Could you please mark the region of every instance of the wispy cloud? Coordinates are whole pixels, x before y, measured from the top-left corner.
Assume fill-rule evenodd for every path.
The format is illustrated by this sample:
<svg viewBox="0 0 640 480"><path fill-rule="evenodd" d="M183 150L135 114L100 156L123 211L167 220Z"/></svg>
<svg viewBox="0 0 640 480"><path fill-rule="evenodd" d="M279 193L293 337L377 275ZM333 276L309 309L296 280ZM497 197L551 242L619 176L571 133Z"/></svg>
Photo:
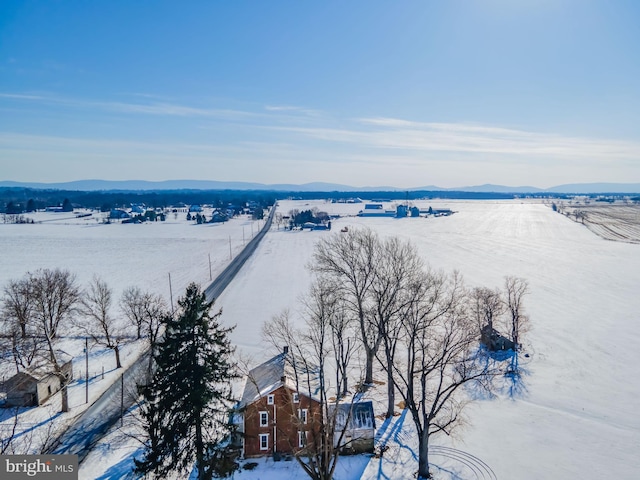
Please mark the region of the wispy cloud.
<svg viewBox="0 0 640 480"><path fill-rule="evenodd" d="M20 94L0 93L0 98L3 98L19 100L43 100L46 98L45 97L33 95Z"/></svg>
<svg viewBox="0 0 640 480"><path fill-rule="evenodd" d="M325 141L357 144L363 147L423 151L474 153L574 158L625 159L636 159L640 157L640 143L636 142L605 139L581 138L496 127L472 125L461 123L423 123L391 118L362 118L356 120L353 128L346 129L293 127L279 127L298 134Z"/></svg>
<svg viewBox="0 0 640 480"><path fill-rule="evenodd" d="M242 108L212 108L239 104L222 98L199 103L135 94L135 98L119 96L114 100L73 98L38 92L0 92L0 105L14 112L26 105L41 106L48 121L58 109L75 120L86 120L86 128L50 126L50 122L0 123L0 152L4 158L12 158L11 168L29 173L53 165L50 175L56 174L64 163L73 163L73 172L83 169L92 172L97 165L122 165L129 170L135 162L144 174L146 166L160 163L170 169L179 164L204 172L219 172L226 167L230 178L240 172L269 175L277 181L311 181L322 180L356 184L394 183L407 186L414 182L455 185L477 183L500 183L511 184L546 183L552 170L559 183L597 180L622 181L639 173L640 142L601 138L587 138L496 126L458 122L421 122L389 117L344 118L294 105L243 104ZM23 109L27 118L39 109Z"/></svg>
<svg viewBox="0 0 640 480"><path fill-rule="evenodd" d="M317 117L321 115L321 111L297 106L285 105L265 105L265 110L272 112L279 112L298 113L309 116L313 117Z"/></svg>
<svg viewBox="0 0 640 480"><path fill-rule="evenodd" d="M264 114L240 110L197 107L166 102L151 102L143 103L112 101L100 101L54 96L37 95L6 93L0 93L0 98L38 102L44 104L61 106L82 109L98 109L106 111L145 115L191 117L228 118L242 119L255 118L264 116Z"/></svg>

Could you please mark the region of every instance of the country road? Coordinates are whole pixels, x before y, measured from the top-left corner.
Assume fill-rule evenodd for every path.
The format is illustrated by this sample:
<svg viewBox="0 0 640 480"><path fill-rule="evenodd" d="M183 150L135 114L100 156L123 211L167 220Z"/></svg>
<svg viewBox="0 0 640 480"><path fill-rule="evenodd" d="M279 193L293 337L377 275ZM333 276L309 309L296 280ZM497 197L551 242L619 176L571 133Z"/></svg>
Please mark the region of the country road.
<svg viewBox="0 0 640 480"><path fill-rule="evenodd" d="M133 405L136 400L136 385L148 379L148 364L149 350L143 352L140 356L95 402L76 418L70 426L57 440L47 453L56 454L78 454L79 463L83 461L93 446L107 433L109 429L119 421L122 409L126 410ZM274 204L263 227L245 247L213 281L205 290L208 301L218 297L229 284L255 250L257 246L271 226L276 208Z"/></svg>

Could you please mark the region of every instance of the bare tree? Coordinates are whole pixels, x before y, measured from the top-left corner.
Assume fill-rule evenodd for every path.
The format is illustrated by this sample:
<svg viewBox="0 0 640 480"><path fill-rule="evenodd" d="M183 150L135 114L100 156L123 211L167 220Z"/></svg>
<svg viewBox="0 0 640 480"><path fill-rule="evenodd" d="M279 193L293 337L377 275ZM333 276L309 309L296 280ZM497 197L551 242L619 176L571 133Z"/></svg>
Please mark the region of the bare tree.
<svg viewBox="0 0 640 480"><path fill-rule="evenodd" d="M379 243L375 263L374 279L371 286L371 299L372 315L375 320L376 327L381 336L384 358L379 358L381 363L386 364L387 378L387 407L386 418L393 417L395 406L395 385L393 381L393 365L401 332L402 325L400 313L406 304L412 301L411 296L406 295L408 284L416 281L416 277L421 272L422 262L413 246L408 242L402 242L397 236Z"/></svg>
<svg viewBox="0 0 640 480"><path fill-rule="evenodd" d="M28 274L33 305L33 313L38 325L37 331L51 339L56 339L61 322L68 320L75 311L81 295L81 291L77 285L75 275L66 270L56 269L52 270L42 269Z"/></svg>
<svg viewBox="0 0 640 480"><path fill-rule="evenodd" d="M529 327L529 318L524 312L523 299L529 292L528 282L524 279L516 277L508 276L505 279L505 297L504 301L508 314L507 322L510 332L511 340L514 344L514 354L511 369L512 373L517 373L519 369L518 360L518 354L520 350L521 336L526 333Z"/></svg>
<svg viewBox="0 0 640 480"><path fill-rule="evenodd" d="M475 321L468 311L468 299L460 276L455 272L449 276L428 272L408 288L414 300L403 311L403 329L404 361L392 364L395 383L415 424L418 435L418 479L431 479L429 467L429 443L432 435L442 432L449 434L453 428L461 423L463 408L467 402L457 394L462 386L471 382L484 382L493 374L488 363L480 360L477 355L477 333Z"/></svg>
<svg viewBox="0 0 640 480"><path fill-rule="evenodd" d="M349 388L349 366L356 349L356 345L352 337L353 322L345 306L344 301L339 294L339 286L335 284L331 278L324 276L318 276L312 285L307 298L302 299L306 315L310 322L317 326L323 336L328 334L331 343L330 348L335 364L335 390L338 397L347 395ZM329 329L328 333L325 328Z"/></svg>
<svg viewBox="0 0 640 480"><path fill-rule="evenodd" d="M19 280L10 280L4 289L4 296L2 302L2 314L5 319L13 321L20 328L20 333L23 338L27 336L27 326L31 323L33 306L32 296L30 290L30 283L28 278L24 278Z"/></svg>
<svg viewBox="0 0 640 480"><path fill-rule="evenodd" d="M12 414L13 419L9 422L3 422L0 426L0 455L14 455L43 454L48 453L57 440L64 426L60 424L55 420L55 414L51 411L47 412L44 416L48 419L38 425L26 423L26 425L20 415L20 407L14 407Z"/></svg>
<svg viewBox="0 0 640 480"><path fill-rule="evenodd" d="M145 320L145 311L142 298L143 298L143 293L138 287L132 286L125 289L122 294L120 301L120 309L129 321L136 329L137 339L141 339Z"/></svg>
<svg viewBox="0 0 640 480"><path fill-rule="evenodd" d="M63 368L64 364L61 359L59 351L56 347L56 341L60 328L66 325L72 314L76 312L77 306L81 296L81 292L75 281L75 276L68 271L58 269L52 270L44 269L29 274L30 290L33 297L34 327L37 334L44 339L47 349L49 363L54 373L58 378L61 385L62 407L63 412L69 411L67 386L69 379Z"/></svg>
<svg viewBox="0 0 640 480"><path fill-rule="evenodd" d="M43 341L35 334L33 316L33 298L29 278L26 276L19 280L10 280L4 289L4 295L0 312L0 332L2 332L2 346L5 351L5 359L10 353L16 366L16 372L36 366L42 361Z"/></svg>
<svg viewBox="0 0 640 480"><path fill-rule="evenodd" d="M504 311L504 304L500 290L495 290L485 287L476 287L471 292L471 306L473 315L478 326L479 332L488 327L490 333L495 329L494 322L497 322Z"/></svg>
<svg viewBox="0 0 640 480"><path fill-rule="evenodd" d="M375 277L375 262L376 252L379 242L378 236L369 229L350 231L321 240L316 246L313 258L314 262L309 268L316 273L332 276L341 287L340 294L344 300L346 306L358 323L365 356L366 364L364 383L368 385L373 384L373 365L376 353L383 339L376 325L375 319L371 317L371 310L369 294Z"/></svg>
<svg viewBox="0 0 640 480"><path fill-rule="evenodd" d="M120 309L134 327L135 326L138 339L146 337L152 349L157 343L158 337L160 331L163 317L168 315L168 308L162 296L148 292L144 292L137 287L128 287L124 291L120 300Z"/></svg>
<svg viewBox="0 0 640 480"><path fill-rule="evenodd" d="M15 406L13 413L13 419L10 423L4 422L0 424L0 455L5 455L13 453L15 445L14 444L18 432L19 418L19 408Z"/></svg>
<svg viewBox="0 0 640 480"><path fill-rule="evenodd" d="M344 441L349 418L340 425L338 418L341 399L337 393L336 385L331 385L331 370L336 367L328 361L332 356L334 342L331 338L335 333L331 326L331 301L328 307L321 302L328 297L315 295L313 302L306 302L306 329L300 330L293 327L288 311L275 317L263 327L264 337L275 346L288 345L293 359L292 364L296 387L299 392L316 392L317 409L312 409L309 413L308 424L304 434L307 439L306 444L296 453L295 458L308 476L314 480L332 480ZM300 414L292 409L292 415L296 417ZM332 397L337 400L330 403ZM348 402L353 402L353 396ZM301 418L296 419L302 423Z"/></svg>
<svg viewBox="0 0 640 480"><path fill-rule="evenodd" d="M46 342L41 338L36 335L30 335L23 337L17 330L9 331L11 346L11 352L16 368L17 372L39 366L43 361L43 352L46 352Z"/></svg>
<svg viewBox="0 0 640 480"><path fill-rule="evenodd" d="M112 291L106 283L98 277L94 276L83 296L80 309L86 320L79 325L84 333L92 338L94 342L107 348L113 350L116 362L116 368L121 368L120 350L120 346L125 337L124 333L118 326L115 319L111 316L112 296Z"/></svg>

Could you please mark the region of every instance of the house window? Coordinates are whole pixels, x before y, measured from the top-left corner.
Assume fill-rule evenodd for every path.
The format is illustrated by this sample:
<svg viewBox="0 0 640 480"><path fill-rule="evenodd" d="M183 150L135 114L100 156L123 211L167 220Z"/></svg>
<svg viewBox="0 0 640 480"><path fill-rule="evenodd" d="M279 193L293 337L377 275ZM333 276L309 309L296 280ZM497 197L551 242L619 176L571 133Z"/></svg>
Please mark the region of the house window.
<svg viewBox="0 0 640 480"><path fill-rule="evenodd" d="M373 428L373 420L371 416L371 412L367 410L360 410L355 412L354 416L353 421L355 428Z"/></svg>
<svg viewBox="0 0 640 480"><path fill-rule="evenodd" d="M298 440L299 438L298 446L301 448L306 446L307 442L307 436L305 431L299 431L298 434Z"/></svg>
<svg viewBox="0 0 640 480"><path fill-rule="evenodd" d="M259 423L261 427L265 427L268 426L268 412L264 411L260 411L259 414Z"/></svg>
<svg viewBox="0 0 640 480"><path fill-rule="evenodd" d="M296 393L293 393L293 403L299 403L299 395L296 391Z"/></svg>
<svg viewBox="0 0 640 480"><path fill-rule="evenodd" d="M269 405L273 405L274 403L274 395L272 394L267 396L267 404Z"/></svg>
<svg viewBox="0 0 640 480"><path fill-rule="evenodd" d="M301 424L307 424L307 418L308 410L306 409L298 409L298 418Z"/></svg>
<svg viewBox="0 0 640 480"><path fill-rule="evenodd" d="M269 434L260 434L259 437L260 446L260 450L268 450L269 446Z"/></svg>

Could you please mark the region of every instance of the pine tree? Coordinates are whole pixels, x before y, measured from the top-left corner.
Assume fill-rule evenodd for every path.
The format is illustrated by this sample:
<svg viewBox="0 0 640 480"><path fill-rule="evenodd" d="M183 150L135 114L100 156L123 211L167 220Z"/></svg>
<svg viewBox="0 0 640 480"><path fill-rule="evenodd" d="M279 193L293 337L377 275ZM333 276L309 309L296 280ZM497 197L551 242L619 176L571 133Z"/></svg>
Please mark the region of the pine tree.
<svg viewBox="0 0 640 480"><path fill-rule="evenodd" d="M230 471L226 448L232 429L229 412L232 405L230 382L236 377L230 357L234 351L227 336L232 328L222 328L219 322L221 311L211 316L210 311L214 302L207 302L205 295L196 284L191 284L187 288L185 297L179 300L180 314L178 318L167 317L165 321L165 335L154 356L157 367L151 383L140 390L144 398L142 416L149 439L144 458L140 461L136 460L136 472L144 474L152 472L160 478L166 477L169 472L186 472L195 462L199 480L216 478L230 474L236 462L232 462Z"/></svg>

